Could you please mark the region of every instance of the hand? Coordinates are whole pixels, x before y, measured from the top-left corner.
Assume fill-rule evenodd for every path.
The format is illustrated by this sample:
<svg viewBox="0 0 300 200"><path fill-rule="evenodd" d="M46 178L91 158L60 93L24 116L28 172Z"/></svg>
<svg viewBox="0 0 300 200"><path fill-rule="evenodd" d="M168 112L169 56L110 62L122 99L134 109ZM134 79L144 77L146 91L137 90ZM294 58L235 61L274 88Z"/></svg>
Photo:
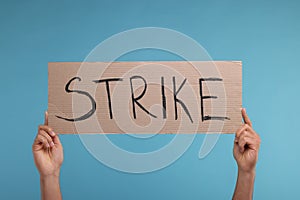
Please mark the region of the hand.
<svg viewBox="0 0 300 200"><path fill-rule="evenodd" d="M234 157L238 165L238 168L240 172L244 172L248 173L250 172L254 172L255 170L256 163L258 159L258 154L260 143L260 138L258 134L253 130L251 121L250 120L246 113L246 109L245 111L244 107L241 111L244 122L244 124L241 128L237 130L234 142L234 147L233 151Z"/></svg>
<svg viewBox="0 0 300 200"><path fill-rule="evenodd" d="M38 133L36 137L32 146L32 148L35 164L39 172L41 177L53 176L53 175L58 177L63 160L63 148L59 139L58 135L54 133L52 129L48 126L48 114L46 111L45 116L45 121L44 125L40 125L38 128Z"/></svg>

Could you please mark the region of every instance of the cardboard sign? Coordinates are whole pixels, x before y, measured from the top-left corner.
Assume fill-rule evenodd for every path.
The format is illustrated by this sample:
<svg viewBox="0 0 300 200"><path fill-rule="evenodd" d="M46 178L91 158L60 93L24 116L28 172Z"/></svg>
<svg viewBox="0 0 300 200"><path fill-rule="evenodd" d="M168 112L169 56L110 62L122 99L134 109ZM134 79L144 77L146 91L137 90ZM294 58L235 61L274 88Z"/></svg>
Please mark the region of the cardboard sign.
<svg viewBox="0 0 300 200"><path fill-rule="evenodd" d="M145 133L234 133L241 124L242 120L240 112L242 105L242 63L237 61L191 61L181 61L179 62L74 62L57 62L49 63L48 73L48 103L49 125L58 133Z"/></svg>

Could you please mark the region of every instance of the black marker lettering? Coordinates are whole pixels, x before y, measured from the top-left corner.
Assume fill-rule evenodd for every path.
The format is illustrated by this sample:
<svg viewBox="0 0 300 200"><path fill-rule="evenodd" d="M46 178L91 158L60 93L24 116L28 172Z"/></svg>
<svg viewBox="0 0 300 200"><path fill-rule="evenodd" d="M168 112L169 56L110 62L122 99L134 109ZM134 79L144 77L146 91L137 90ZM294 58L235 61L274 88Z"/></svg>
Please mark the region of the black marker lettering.
<svg viewBox="0 0 300 200"><path fill-rule="evenodd" d="M105 82L106 86L106 90L107 94L108 102L110 117L110 119L113 119L113 114L111 102L111 98L110 91L109 82L112 81L121 81L124 79L120 78L112 78L108 79L105 79L95 80L92 82L98 83Z"/></svg>
<svg viewBox="0 0 300 200"><path fill-rule="evenodd" d="M56 117L67 121L73 121L71 122L80 121L87 119L91 116L93 115L96 110L96 103L95 101L89 93L84 91L76 90L70 90L69 87L72 81L77 79L77 80L81 81L81 78L79 77L74 77L66 84L65 89L65 90L67 93L71 93L73 92L87 96L90 99L92 106L91 110L89 112L82 116L77 118L66 118L59 116L56 115Z"/></svg>
<svg viewBox="0 0 300 200"><path fill-rule="evenodd" d="M181 100L177 98L177 96L180 90L181 90L187 79L185 78L183 82L181 84L178 90L176 90L176 84L175 77L173 77L173 96L174 100L175 114L175 120L179 119L178 118L177 107L177 103L179 103L188 116L191 122L193 123L192 117L191 116L185 104Z"/></svg>
<svg viewBox="0 0 300 200"><path fill-rule="evenodd" d="M164 77L161 77L161 91L162 95L161 93L162 97L162 104L163 108L162 109L163 115L163 119L166 119L166 98L165 94L164 81Z"/></svg>
<svg viewBox="0 0 300 200"><path fill-rule="evenodd" d="M212 98L213 99L217 99L217 96L203 96L202 82L207 81L224 81L220 78L200 78L199 81L200 96L201 104L201 117L202 121L209 120L219 120L224 121L225 119L229 120L231 119L227 117L215 116L204 115L204 111L203 100L206 99Z"/></svg>
<svg viewBox="0 0 300 200"><path fill-rule="evenodd" d="M135 104L136 104L145 112L151 116L155 118L156 118L158 117L154 115L144 108L138 101L139 100L143 97L146 91L147 87L147 83L145 79L141 76L133 76L131 77L130 78L131 93L132 99L132 106L134 119L136 119L136 115ZM141 79L144 83L144 89L141 94L137 97L134 96L133 84L132 81L134 79Z"/></svg>

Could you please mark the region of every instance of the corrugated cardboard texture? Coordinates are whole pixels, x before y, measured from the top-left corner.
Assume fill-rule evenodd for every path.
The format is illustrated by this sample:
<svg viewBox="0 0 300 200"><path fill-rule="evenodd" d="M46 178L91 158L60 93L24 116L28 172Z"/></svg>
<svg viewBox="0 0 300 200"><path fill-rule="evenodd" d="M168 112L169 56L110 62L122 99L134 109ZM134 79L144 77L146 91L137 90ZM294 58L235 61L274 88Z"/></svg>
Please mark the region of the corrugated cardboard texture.
<svg viewBox="0 0 300 200"><path fill-rule="evenodd" d="M241 124L240 108L242 107L242 64L238 61L220 61L208 62L196 61L152 62L114 62L110 63L104 62L57 62L49 63L48 70L48 102L49 126L53 128L55 132L73 134L82 133L189 133L234 133Z"/></svg>

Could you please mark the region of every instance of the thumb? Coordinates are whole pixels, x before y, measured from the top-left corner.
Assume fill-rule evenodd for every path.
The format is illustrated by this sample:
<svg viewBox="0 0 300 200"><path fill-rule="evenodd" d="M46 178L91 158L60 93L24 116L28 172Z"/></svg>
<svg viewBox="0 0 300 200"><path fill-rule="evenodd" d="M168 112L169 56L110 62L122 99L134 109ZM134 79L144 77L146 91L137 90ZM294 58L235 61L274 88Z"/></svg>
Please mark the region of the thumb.
<svg viewBox="0 0 300 200"><path fill-rule="evenodd" d="M242 111L242 116L244 123L250 125L248 126L252 127L252 125L251 121L246 112L246 109L244 108L242 108L241 113Z"/></svg>
<svg viewBox="0 0 300 200"><path fill-rule="evenodd" d="M45 111L45 114L44 125L46 125L47 127L48 123L48 111Z"/></svg>

